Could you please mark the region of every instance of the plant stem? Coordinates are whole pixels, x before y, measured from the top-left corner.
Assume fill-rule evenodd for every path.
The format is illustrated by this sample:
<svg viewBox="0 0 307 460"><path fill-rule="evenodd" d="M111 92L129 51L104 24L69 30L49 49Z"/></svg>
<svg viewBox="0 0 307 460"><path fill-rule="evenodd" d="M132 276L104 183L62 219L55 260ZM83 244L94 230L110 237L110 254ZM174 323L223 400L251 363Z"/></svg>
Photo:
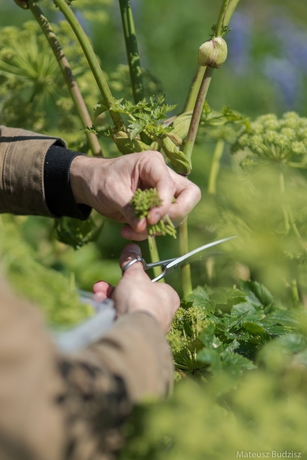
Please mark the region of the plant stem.
<svg viewBox="0 0 307 460"><path fill-rule="evenodd" d="M179 249L181 255L189 252L188 239L188 220L186 219L179 227ZM185 297L191 293L192 291L191 272L190 265L186 264L181 267L182 286L183 292L183 296Z"/></svg>
<svg viewBox="0 0 307 460"><path fill-rule="evenodd" d="M80 91L77 83L74 77L70 66L57 38L48 21L37 4L32 0L28 0L28 5L33 15L39 24L50 45L55 57L56 58L74 104L78 115L81 121L83 128L92 127L92 122L83 98ZM94 133L86 132L87 141L94 156L102 156L100 145L96 135Z"/></svg>
<svg viewBox="0 0 307 460"><path fill-rule="evenodd" d="M220 10L218 21L216 27L216 32L215 36L221 36L223 27L225 24L225 18L229 3L230 0L223 0L223 2L222 6Z"/></svg>
<svg viewBox="0 0 307 460"><path fill-rule="evenodd" d="M87 36L81 26L70 7L67 4L65 0L53 0L56 6L61 10L74 32L82 48L102 96L104 102L108 109L115 126L119 130L124 130L124 123L120 114L113 111L111 107L114 105L115 101L104 76L97 59L92 47Z"/></svg>
<svg viewBox="0 0 307 460"><path fill-rule="evenodd" d="M137 43L135 27L133 18L133 14L130 2L130 0L119 0L122 20L125 41L128 61L129 68L133 95L135 104L144 99L144 90L140 60Z"/></svg>
<svg viewBox="0 0 307 460"><path fill-rule="evenodd" d="M155 237L148 236L148 243L151 261L152 262L156 262L160 260L156 243L156 241ZM154 277L156 277L160 275L162 271L162 268L158 266L153 268ZM163 277L159 282L165 282Z"/></svg>
<svg viewBox="0 0 307 460"><path fill-rule="evenodd" d="M296 279L293 279L291 283L291 287L292 299L293 306L294 308L298 308L300 304L299 294L298 290L297 281Z"/></svg>
<svg viewBox="0 0 307 460"><path fill-rule="evenodd" d="M290 229L290 225L289 218L286 206L283 202L282 207L282 208L284 219L285 230L286 234L288 233ZM283 195L285 191L285 187L284 176L282 169L280 167L279 178L279 184L280 192L282 196ZM283 197L281 196L281 201L282 199L283 201Z"/></svg>
<svg viewBox="0 0 307 460"><path fill-rule="evenodd" d="M214 68L207 66L200 86L193 112L188 133L185 143L184 152L188 160L191 161L191 158L194 145L199 125L203 109L203 107L210 84Z"/></svg>
<svg viewBox="0 0 307 460"><path fill-rule="evenodd" d="M205 67L199 66L198 70L195 77L193 79L186 102L184 111L192 110L195 103L197 93L198 93L199 89L205 69ZM223 18L224 16L224 20L222 26L226 26L228 25L233 14L240 0L229 0L228 6L225 13L225 10L224 12L225 2L223 4L220 11L219 18ZM220 26L217 26L217 30L220 27Z"/></svg>
<svg viewBox="0 0 307 460"><path fill-rule="evenodd" d="M233 14L240 0L230 0L226 13L224 19L224 25L228 25Z"/></svg>
<svg viewBox="0 0 307 460"><path fill-rule="evenodd" d="M213 72L213 68L207 66L205 70L199 69L193 81L187 100L185 110L189 110L195 99L195 95L197 94L187 137L185 141L184 149L184 153L189 161L191 162L191 158L199 125L201 118L203 107L211 81ZM222 33L223 26L227 25L232 15L239 0L223 0L218 19L216 30L216 35L218 36ZM192 290L192 286L190 272L190 268L187 264L182 270L182 277L184 293L188 293ZM188 239L188 229L186 221L185 223L179 226L179 233L180 255L184 254L183 249L185 246L184 241ZM231 10L227 12L229 6Z"/></svg>
<svg viewBox="0 0 307 460"><path fill-rule="evenodd" d="M218 174L220 167L220 160L222 156L224 149L225 143L223 139L219 139L216 144L215 150L213 155L210 174L209 178L208 189L208 193L211 194L215 194L216 192L216 183Z"/></svg>
<svg viewBox="0 0 307 460"><path fill-rule="evenodd" d="M198 91L206 69L207 68L203 66L199 66L197 71L193 79L187 98L184 107L183 112L191 111L194 107L196 102Z"/></svg>

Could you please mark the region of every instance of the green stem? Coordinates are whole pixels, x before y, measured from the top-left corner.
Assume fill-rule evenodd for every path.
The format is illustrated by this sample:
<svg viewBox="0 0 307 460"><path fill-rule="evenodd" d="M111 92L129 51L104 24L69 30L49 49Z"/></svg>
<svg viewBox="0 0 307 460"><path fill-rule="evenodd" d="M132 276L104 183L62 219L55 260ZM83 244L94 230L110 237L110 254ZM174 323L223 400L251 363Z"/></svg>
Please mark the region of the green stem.
<svg viewBox="0 0 307 460"><path fill-rule="evenodd" d="M179 249L181 255L185 254L189 252L188 237L188 221L187 218L184 222L179 225ZM191 272L190 265L186 264L181 267L182 288L183 292L183 296L185 297L191 293L192 291Z"/></svg>
<svg viewBox="0 0 307 460"><path fill-rule="evenodd" d="M152 262L156 262L160 260L158 251L155 237L148 236L148 243L151 261ZM162 268L158 266L153 268L154 277L156 277L160 275L162 271ZM165 282L163 278L158 282Z"/></svg>
<svg viewBox="0 0 307 460"><path fill-rule="evenodd" d="M296 279L293 279L291 283L291 288L292 298L293 306L294 308L298 308L300 304L299 294L298 290L297 281Z"/></svg>
<svg viewBox="0 0 307 460"><path fill-rule="evenodd" d="M185 112L192 111L195 105L197 97L201 82L203 79L204 74L206 69L207 68L203 66L199 66L197 71L193 79L187 98L184 107L183 112Z"/></svg>
<svg viewBox="0 0 307 460"><path fill-rule="evenodd" d="M282 207L282 208L284 219L285 230L286 234L288 233L290 229L290 225L289 218L286 206L283 202ZM280 192L282 196L283 195L285 191L285 187L284 176L282 169L280 169L279 178L279 184ZM282 199L283 201L283 197L281 196L281 201Z"/></svg>
<svg viewBox="0 0 307 460"><path fill-rule="evenodd" d="M135 27L133 18L133 14L130 2L130 0L119 0L122 20L127 55L131 81L132 86L132 90L135 104L144 99L144 90L140 60L138 49Z"/></svg>
<svg viewBox="0 0 307 460"><path fill-rule="evenodd" d="M48 21L37 4L32 0L28 0L28 5L33 15L39 24L50 45L55 57L56 58L74 104L78 115L81 121L83 128L92 127L92 122L83 98L80 91L77 83L74 77L70 66L57 38ZM100 145L96 135L94 133L86 132L87 140L93 155L98 156L102 156Z"/></svg>
<svg viewBox="0 0 307 460"><path fill-rule="evenodd" d="M225 18L229 3L230 0L224 0L222 6L220 10L218 21L216 27L216 34L214 34L218 37L221 36L223 28L223 27L225 24Z"/></svg>
<svg viewBox="0 0 307 460"><path fill-rule="evenodd" d="M192 82L186 102L184 111L188 111L193 109L196 100L197 94L203 78L203 74L205 70L205 67L200 66ZM219 18L224 18L222 25L226 26L228 25L233 14L240 0L230 0L228 4L228 8L224 12L225 2L223 4L220 11ZM221 27L217 26L217 29Z"/></svg>
<svg viewBox="0 0 307 460"><path fill-rule="evenodd" d="M233 14L240 0L230 0L226 13L224 19L224 25L228 25Z"/></svg>
<svg viewBox="0 0 307 460"><path fill-rule="evenodd" d="M194 108L187 137L185 143L184 152L188 160L191 161L191 158L194 145L199 125L203 109L203 107L210 84L213 72L213 68L208 66L205 71L199 90L196 102Z"/></svg>
<svg viewBox="0 0 307 460"><path fill-rule="evenodd" d="M215 194L216 192L216 183L218 174L220 167L220 160L222 156L224 149L225 144L224 140L220 139L219 139L216 144L215 150L213 155L211 169L209 178L208 191L209 194Z"/></svg>
<svg viewBox="0 0 307 460"><path fill-rule="evenodd" d="M120 114L115 112L111 108L115 102L97 59L92 47L87 36L81 26L70 7L67 4L65 0L54 0L55 5L61 10L74 32L82 48L102 96L103 100L109 111L115 126L118 130L124 130L124 123Z"/></svg>

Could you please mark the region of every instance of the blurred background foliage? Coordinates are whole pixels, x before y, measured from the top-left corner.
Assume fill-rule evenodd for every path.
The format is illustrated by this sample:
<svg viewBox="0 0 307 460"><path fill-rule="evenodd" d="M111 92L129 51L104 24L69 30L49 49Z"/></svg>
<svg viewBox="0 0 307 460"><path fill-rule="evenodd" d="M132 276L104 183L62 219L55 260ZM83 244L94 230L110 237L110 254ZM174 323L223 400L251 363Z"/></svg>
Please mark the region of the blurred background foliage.
<svg viewBox="0 0 307 460"><path fill-rule="evenodd" d="M239 134L247 131L255 137L263 114L276 114L276 126L269 130L281 133L279 124L285 112L297 112L301 118L307 117L307 3L297 0L242 0L230 23L231 31L226 35L229 51L227 62L214 73L208 96L208 116L204 116L192 159L193 170L190 176L202 189L202 200L189 217L189 241L191 249L217 238L238 235L237 239L225 245L192 265L193 287L206 286L205 291L197 291L194 298L183 302L183 316L176 319L177 329L190 338L188 350L199 353L199 343L194 340L199 331L193 321L200 316L201 327L208 327L211 342L203 342L202 369L196 383L182 377L168 406L150 405L150 410L140 408L135 419L126 429L130 444L122 454L122 459L219 459L243 457L245 452L287 452L306 455L305 431L306 423L306 318L302 315L299 328L281 313L294 309L303 315L307 302L307 273L306 269L307 223L306 140L294 159L274 158L271 154L276 148L276 139L265 137L267 127L249 145ZM87 144L60 73L45 40L29 11L20 10L12 1L0 0L0 123L63 137L72 149L88 152ZM183 111L191 82L197 69L197 49L208 37L219 13L220 3L207 0L157 0L150 2L130 0L134 11L141 63L144 68L147 95L166 95L166 103L178 105L173 114ZM13 232L5 235L12 243L0 246L1 255L22 240L40 263L53 269L67 280L67 290L74 284L88 291L98 278L116 284L121 275L117 259L126 242L120 238L120 225L92 213L95 222L103 227L98 240L75 250L56 240L53 221L47 218L6 216L1 220L18 224L19 236ZM71 3L82 25L91 39L114 96L132 99L118 4L115 0L76 0ZM100 95L72 33L51 1L41 0L39 4L52 23L72 67L91 115ZM223 315L254 314L257 309L257 315L242 323L238 315L232 347L227 352L240 355L237 362L229 364L225 349L230 336L221 336ZM177 242L168 236L158 238L160 258L170 258L178 253ZM244 337L263 351L248 364L242 346L237 349L235 341L242 344ZM270 290L255 299L253 293L242 290L242 280L261 282ZM227 106L247 117L241 124L222 116L222 109ZM288 141L305 140L306 127L298 134L298 121L287 131ZM119 152L109 140L102 137L100 141L105 157L118 156ZM212 189L212 163L218 146L222 148L217 177ZM73 322L73 313L69 311L67 320L57 310L48 317L55 322ZM167 280L181 293L180 272L174 272ZM259 142L271 152L264 159L259 156ZM271 317L274 334L265 329L263 319ZM217 337L224 343L219 359L214 351L220 346ZM147 242L141 242L144 257L148 258ZM208 324L208 317L215 325L216 336ZM106 121L103 114L95 123L99 125ZM175 336L172 343L174 353L178 344ZM193 354L192 367L200 364ZM17 267L9 260L8 271ZM210 310L213 300L216 310Z"/></svg>
<svg viewBox="0 0 307 460"><path fill-rule="evenodd" d="M307 111L307 58L307 5L295 0L257 2L242 0L230 23L231 31L226 37L229 48L229 56L224 66L215 72L209 92L208 103L216 112L227 106L253 119L260 115L273 112L280 116L286 111L297 111L303 118ZM1 15L0 60L0 123L63 136L71 149L87 151L85 139L61 75L45 40L29 11L20 9L12 2L0 0ZM257 187L270 197L262 207L260 200L252 196L246 198L247 179L240 171L238 156L229 156L230 146L226 143L220 174L218 179L216 196L207 193L211 161L218 135L225 137L225 133L212 136L208 130L198 140L193 156L193 170L190 178L203 189L203 200L190 216L190 248L196 247L219 234L228 235L228 226L218 232L218 222L232 220L220 215L221 202L228 211L232 206L241 210L240 224L234 222L229 232L239 234L242 227L246 227L248 218L259 223L252 235L259 240L260 252L257 258L257 244L251 239L248 245L239 246L239 260L233 259L234 270L230 270L225 258L216 261L214 271L203 261L193 267L194 285L209 283L232 283L242 275L249 276L251 270L267 273L261 262L268 246L274 254L267 232L262 232L264 225L268 228L267 217L275 214L277 195L273 200L270 178L266 181L269 188ZM142 66L146 71L146 95L166 94L166 102L179 105L173 113L183 111L190 84L197 68L197 48L204 40L208 39L220 7L219 2L192 0L188 3L183 1L149 2L134 0L133 5ZM72 2L80 22L91 39L115 97L131 97L118 2L112 0ZM119 236L119 225L106 220L97 243L92 243L76 252L64 247L55 252L52 245L48 259L45 250L43 259L58 270L74 272L79 287L89 289L96 278L103 278L107 267L108 281L115 283L121 274L116 266L119 253L125 243ZM91 115L99 97L96 86L73 34L58 10L48 0L42 0L38 3L52 23L72 67ZM47 246L53 224L45 218L23 219L23 231L30 243L37 247L43 244ZM177 252L176 243L166 237L158 241L161 257L169 257ZM101 142L105 157L119 154L113 143L103 137ZM275 288L263 273L260 281L268 281L273 290L280 293L280 284L291 285L292 281L277 275L279 282ZM169 281L180 291L180 276L176 272ZM46 239L34 237L35 232L46 232ZM147 257L147 244L142 242L142 249ZM253 260L256 267L245 267ZM301 171L301 185L305 183ZM95 123L104 122L104 116Z"/></svg>

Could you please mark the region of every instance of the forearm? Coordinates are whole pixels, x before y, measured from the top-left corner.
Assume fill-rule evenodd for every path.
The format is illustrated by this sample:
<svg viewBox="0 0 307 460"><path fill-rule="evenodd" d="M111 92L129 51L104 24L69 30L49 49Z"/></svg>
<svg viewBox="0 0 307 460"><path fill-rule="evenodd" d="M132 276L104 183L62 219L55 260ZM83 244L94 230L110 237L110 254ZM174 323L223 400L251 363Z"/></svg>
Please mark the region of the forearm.
<svg viewBox="0 0 307 460"><path fill-rule="evenodd" d="M172 379L172 362L170 352L162 331L154 319L144 313L136 313L126 316L119 320L100 342L77 355L60 355L55 349L45 329L37 311L10 293L0 279L1 308L0 313L0 372L1 376L0 393L0 439L4 434L7 440L14 440L15 445L19 444L42 460L54 460L62 458L87 458L107 456L121 445L121 427L131 410L133 403L148 395L161 397L167 393Z"/></svg>
<svg viewBox="0 0 307 460"><path fill-rule="evenodd" d="M35 133L15 128L9 128L2 126L0 138L0 213L8 212L19 215L37 215L58 217L67 216L83 219L87 218L91 209L87 206L79 206L76 202L70 185L70 169L71 163L75 157L82 154L66 149L64 140L52 137L44 136Z"/></svg>

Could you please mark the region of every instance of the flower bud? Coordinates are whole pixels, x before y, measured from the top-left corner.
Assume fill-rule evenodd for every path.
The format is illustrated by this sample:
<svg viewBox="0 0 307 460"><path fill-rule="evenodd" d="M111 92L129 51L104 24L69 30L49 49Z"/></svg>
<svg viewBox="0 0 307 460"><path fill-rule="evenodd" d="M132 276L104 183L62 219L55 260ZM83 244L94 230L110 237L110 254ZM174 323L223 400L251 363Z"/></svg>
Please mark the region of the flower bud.
<svg viewBox="0 0 307 460"><path fill-rule="evenodd" d="M227 57L227 44L225 40L221 37L214 37L214 38L203 43L200 47L198 53L198 61L201 66L209 66L215 68L219 68L225 61Z"/></svg>

